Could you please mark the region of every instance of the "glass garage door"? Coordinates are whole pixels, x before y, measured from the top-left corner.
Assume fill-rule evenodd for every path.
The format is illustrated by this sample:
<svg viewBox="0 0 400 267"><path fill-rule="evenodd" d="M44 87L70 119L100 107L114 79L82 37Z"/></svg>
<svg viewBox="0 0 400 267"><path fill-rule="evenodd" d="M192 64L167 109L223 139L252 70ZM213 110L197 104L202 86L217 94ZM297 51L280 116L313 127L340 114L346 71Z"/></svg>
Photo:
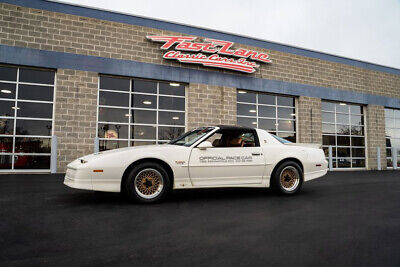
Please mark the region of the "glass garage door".
<svg viewBox="0 0 400 267"><path fill-rule="evenodd" d="M328 157L328 150L329 146L332 146L333 168L365 168L366 164L365 157L365 136L363 108L362 106L345 103L339 103L324 101L322 101L322 122L323 148L326 156Z"/></svg>
<svg viewBox="0 0 400 267"><path fill-rule="evenodd" d="M386 140L387 162L387 167L391 168L392 166L393 168L392 155L392 148L398 148L397 162L397 166L400 166L400 110L386 108L385 111L385 122Z"/></svg>
<svg viewBox="0 0 400 267"><path fill-rule="evenodd" d="M275 134L292 142L296 142L296 125L295 102L295 98L286 96L273 95L242 90L237 90L237 125L258 128L266 130L273 134Z"/></svg>
<svg viewBox="0 0 400 267"><path fill-rule="evenodd" d="M185 85L173 82L164 82L118 77L100 76L98 107L98 125L99 149L100 151L132 146L158 144L165 143L185 132Z"/></svg>
<svg viewBox="0 0 400 267"><path fill-rule="evenodd" d="M9 66L0 66L0 171L5 172L9 171L36 170L50 170L50 165L51 142L52 128L54 88L55 71Z"/></svg>

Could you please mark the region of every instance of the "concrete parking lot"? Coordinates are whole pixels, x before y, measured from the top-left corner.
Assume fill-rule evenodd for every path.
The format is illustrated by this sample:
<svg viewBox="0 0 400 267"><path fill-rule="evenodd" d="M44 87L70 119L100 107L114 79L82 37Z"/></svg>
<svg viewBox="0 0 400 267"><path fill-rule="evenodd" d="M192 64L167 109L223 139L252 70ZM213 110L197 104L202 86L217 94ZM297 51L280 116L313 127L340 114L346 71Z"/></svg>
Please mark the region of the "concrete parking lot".
<svg viewBox="0 0 400 267"><path fill-rule="evenodd" d="M293 197L276 196L268 189L238 189L177 191L163 203L152 205L129 204L114 193L97 193L66 188L62 183L63 175L0 175L0 265L56 265L60 266L87 265L172 266L358 266L400 266L400 172L383 171L379 172L332 172L323 178L305 184L301 193Z"/></svg>

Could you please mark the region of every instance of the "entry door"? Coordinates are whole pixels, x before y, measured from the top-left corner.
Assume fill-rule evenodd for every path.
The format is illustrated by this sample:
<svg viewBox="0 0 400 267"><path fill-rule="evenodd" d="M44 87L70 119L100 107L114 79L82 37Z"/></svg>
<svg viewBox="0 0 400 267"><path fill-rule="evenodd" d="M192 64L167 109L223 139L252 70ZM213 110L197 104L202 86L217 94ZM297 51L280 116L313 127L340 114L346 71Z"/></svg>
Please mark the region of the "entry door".
<svg viewBox="0 0 400 267"><path fill-rule="evenodd" d="M213 147L202 150L198 148L193 148L191 154L189 162L189 172L193 185L198 186L231 185L248 184L257 184L261 183L265 167L264 156L260 147Z"/></svg>

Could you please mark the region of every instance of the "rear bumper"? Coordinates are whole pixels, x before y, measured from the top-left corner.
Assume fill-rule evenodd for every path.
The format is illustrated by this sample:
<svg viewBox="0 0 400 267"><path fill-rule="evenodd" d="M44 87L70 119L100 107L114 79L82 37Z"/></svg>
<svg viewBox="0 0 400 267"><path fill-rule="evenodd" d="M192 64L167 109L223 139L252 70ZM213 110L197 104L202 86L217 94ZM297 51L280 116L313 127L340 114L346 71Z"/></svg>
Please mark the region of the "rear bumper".
<svg viewBox="0 0 400 267"><path fill-rule="evenodd" d="M67 167L66 175L65 176L64 180L64 184L72 188L78 189L93 190L92 180L89 173L85 170L80 169L76 169L69 167Z"/></svg>
<svg viewBox="0 0 400 267"><path fill-rule="evenodd" d="M304 181L309 181L314 179L319 178L327 174L328 170L328 168L325 169L316 171L307 173L304 176Z"/></svg>

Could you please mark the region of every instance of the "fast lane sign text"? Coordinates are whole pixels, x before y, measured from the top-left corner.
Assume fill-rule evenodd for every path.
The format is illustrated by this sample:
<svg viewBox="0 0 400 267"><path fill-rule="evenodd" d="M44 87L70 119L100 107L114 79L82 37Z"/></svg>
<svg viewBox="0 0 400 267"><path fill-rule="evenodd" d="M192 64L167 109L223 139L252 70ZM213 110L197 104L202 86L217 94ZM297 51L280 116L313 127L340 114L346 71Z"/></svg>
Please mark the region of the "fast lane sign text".
<svg viewBox="0 0 400 267"><path fill-rule="evenodd" d="M153 41L165 43L160 48L166 51L175 45L175 50L167 51L162 57L166 59L173 59L183 63L202 64L203 66L223 68L252 74L259 65L255 61L266 63L271 63L271 61L268 54L245 49L231 49L234 43L232 42L210 39L205 39L204 42L193 42L197 37L162 36L161 36L147 36L147 38ZM196 53L185 53L180 51L198 52Z"/></svg>

